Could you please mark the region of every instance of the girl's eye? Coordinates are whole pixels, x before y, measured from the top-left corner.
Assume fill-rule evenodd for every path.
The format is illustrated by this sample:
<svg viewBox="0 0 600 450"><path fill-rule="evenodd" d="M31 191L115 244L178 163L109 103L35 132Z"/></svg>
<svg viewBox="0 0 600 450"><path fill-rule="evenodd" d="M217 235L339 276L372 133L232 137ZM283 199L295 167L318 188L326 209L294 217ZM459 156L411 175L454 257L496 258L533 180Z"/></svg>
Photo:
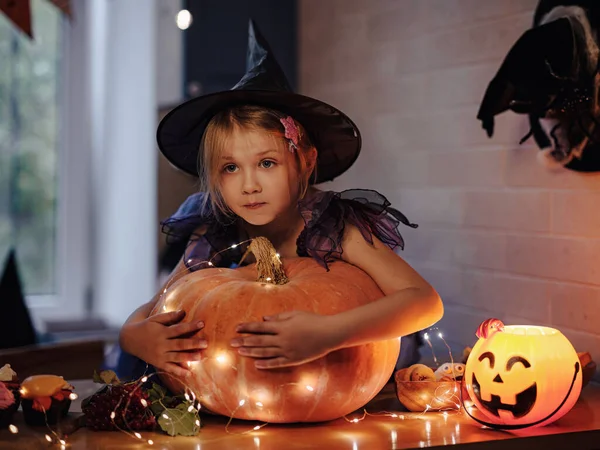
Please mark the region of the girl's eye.
<svg viewBox="0 0 600 450"><path fill-rule="evenodd" d="M268 169L274 167L276 163L274 161L268 160L262 160L260 164L263 168Z"/></svg>
<svg viewBox="0 0 600 450"><path fill-rule="evenodd" d="M233 164L228 164L230 165L226 165L223 169L224 172L228 173L232 173L236 171L237 170L237 166Z"/></svg>

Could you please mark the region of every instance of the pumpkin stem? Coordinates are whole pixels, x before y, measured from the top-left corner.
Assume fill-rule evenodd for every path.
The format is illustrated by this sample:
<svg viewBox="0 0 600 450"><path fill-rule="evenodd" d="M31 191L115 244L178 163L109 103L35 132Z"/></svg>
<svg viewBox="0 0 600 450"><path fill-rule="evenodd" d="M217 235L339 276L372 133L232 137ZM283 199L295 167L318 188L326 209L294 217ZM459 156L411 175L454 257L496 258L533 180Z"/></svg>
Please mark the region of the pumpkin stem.
<svg viewBox="0 0 600 450"><path fill-rule="evenodd" d="M257 281L279 285L287 284L289 280L284 272L283 265L275 249L270 241L264 237L256 237L251 242L246 253L252 252L256 260L256 268L258 273L258 277Z"/></svg>

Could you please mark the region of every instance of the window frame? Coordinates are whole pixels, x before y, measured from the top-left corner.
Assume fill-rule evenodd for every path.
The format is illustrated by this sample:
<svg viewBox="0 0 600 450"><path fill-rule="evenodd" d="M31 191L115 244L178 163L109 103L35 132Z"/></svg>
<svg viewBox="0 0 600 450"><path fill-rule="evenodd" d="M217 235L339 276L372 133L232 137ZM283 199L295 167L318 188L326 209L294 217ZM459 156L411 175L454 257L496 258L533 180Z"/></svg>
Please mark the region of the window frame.
<svg viewBox="0 0 600 450"><path fill-rule="evenodd" d="M91 138L88 103L90 58L89 51L90 36L88 31L90 18L86 10L85 1L72 0L73 19L63 16L62 23L63 29L61 47L62 54L60 78L58 88L59 115L58 146L56 249L55 254L55 293L44 295L26 295L26 302L37 329L43 332L45 320L71 321L86 317L91 309L90 255L91 245L90 214L91 184L90 180Z"/></svg>

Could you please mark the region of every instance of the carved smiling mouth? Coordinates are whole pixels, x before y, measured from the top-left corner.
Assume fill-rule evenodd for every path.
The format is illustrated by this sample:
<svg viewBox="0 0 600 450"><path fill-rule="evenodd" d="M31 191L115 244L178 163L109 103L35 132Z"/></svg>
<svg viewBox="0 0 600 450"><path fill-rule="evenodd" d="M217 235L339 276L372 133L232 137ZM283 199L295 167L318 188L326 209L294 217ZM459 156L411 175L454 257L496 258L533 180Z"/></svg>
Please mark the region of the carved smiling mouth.
<svg viewBox="0 0 600 450"><path fill-rule="evenodd" d="M516 395L516 404L514 405L502 403L499 395L491 395L491 401L482 400L481 396L480 385L474 373L472 378L473 390L477 398L486 409L495 415L499 417L498 410L505 410L511 412L514 418L519 418L524 416L530 412L534 405L537 397L537 386L535 382L528 388Z"/></svg>

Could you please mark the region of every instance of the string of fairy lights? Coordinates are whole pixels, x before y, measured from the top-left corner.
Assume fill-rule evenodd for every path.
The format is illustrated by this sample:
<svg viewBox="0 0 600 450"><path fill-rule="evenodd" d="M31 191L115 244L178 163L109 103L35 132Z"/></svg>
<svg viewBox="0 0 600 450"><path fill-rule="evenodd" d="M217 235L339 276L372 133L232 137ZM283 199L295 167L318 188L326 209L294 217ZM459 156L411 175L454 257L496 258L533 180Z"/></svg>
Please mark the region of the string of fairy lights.
<svg viewBox="0 0 600 450"><path fill-rule="evenodd" d="M426 404L425 410L420 413L402 413L383 411L376 413L371 413L363 408L362 415L350 418L346 416L342 417L346 422L355 424L364 420L368 417L388 417L401 420L422 418L424 414L433 411L441 412L446 419L450 410L460 414L461 406L461 399L458 394L463 383L456 380L450 390L445 382L435 389L430 402ZM139 389L152 377L164 374L173 377L173 374L158 371L145 375L127 384L135 384L134 388L121 397L109 416L115 429L136 440L143 441L149 445L154 445L154 440L146 438L138 431L131 428L127 419L127 414L135 392ZM202 407L202 399L197 397L192 388L183 381L178 379L184 389L184 397L190 405L186 411L195 415L194 426L201 427L199 414ZM238 411L249 403L250 399L240 399L235 409L231 411L224 431L229 434L246 434L255 432L267 426L268 422L260 423L246 430L239 432L231 432L230 427ZM432 352L434 363L440 366L428 332L437 332L437 336L446 347L452 364L454 364L451 348L445 340L441 331L435 326L426 331L423 336ZM215 268L213 260L221 254L253 240L249 239L230 246L214 254L209 260L197 262L182 269L182 273L204 265ZM43 410L46 420L46 427L50 430L50 434L44 434L46 441L60 445L62 450L67 449L67 435L59 435L48 423L45 409ZM160 303L169 289L178 279L181 272L173 274L166 284L159 298ZM167 407L159 400L164 409L160 416L166 420L170 420L171 426L182 419L178 417L173 417L168 414ZM220 354L213 358L221 365L227 365L237 371L225 354ZM126 428L120 427L116 421L118 410L124 402L124 407L121 413L121 417ZM20 433L17 426L10 424L9 431L14 434ZM304 387L308 393L316 391L313 386L305 383ZM144 408L150 408L147 400L143 398L139 401ZM303 383L286 383L279 386L279 389L289 385L299 386ZM191 368L199 361L188 361L187 365ZM71 393L69 399L74 400L78 398L77 393ZM437 405L447 405L449 401L455 406L443 408ZM254 402L256 407L263 407L262 402ZM280 263L280 255L276 252L274 256ZM245 252L240 261L240 265L249 251ZM188 259L188 264L192 264L192 259ZM163 309L166 309L163 302Z"/></svg>

